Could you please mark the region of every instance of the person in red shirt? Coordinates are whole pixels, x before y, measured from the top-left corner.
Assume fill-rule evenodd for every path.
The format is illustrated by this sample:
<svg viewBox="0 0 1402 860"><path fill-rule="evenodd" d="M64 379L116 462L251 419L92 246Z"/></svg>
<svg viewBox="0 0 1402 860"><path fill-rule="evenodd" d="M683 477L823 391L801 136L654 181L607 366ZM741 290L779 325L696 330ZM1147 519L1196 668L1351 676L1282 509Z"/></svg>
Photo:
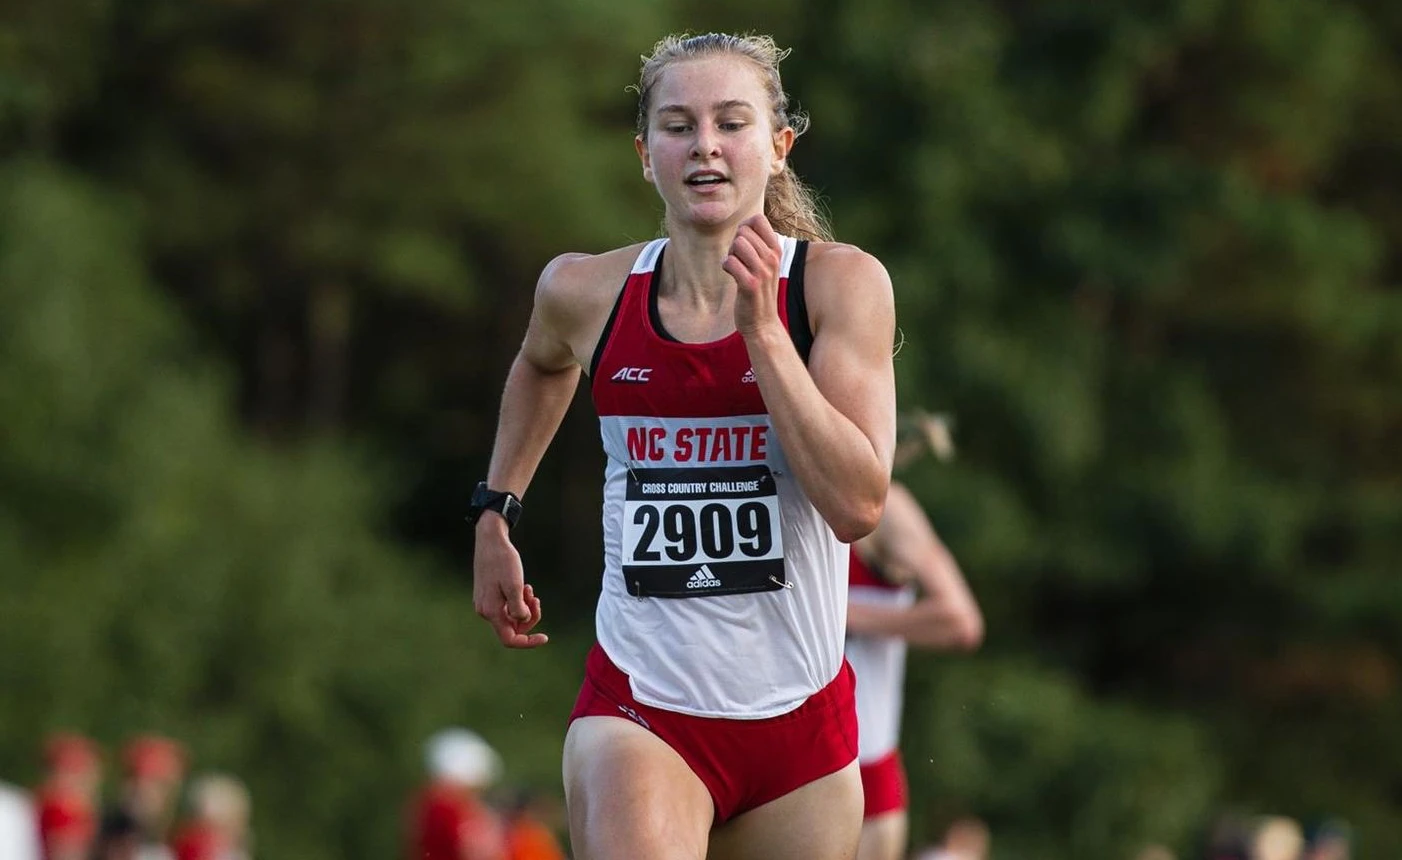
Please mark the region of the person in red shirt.
<svg viewBox="0 0 1402 860"><path fill-rule="evenodd" d="M249 795L242 782L231 776L220 774L206 774L193 781L189 794L192 817L180 829L173 842L175 860L247 860L248 827L250 814Z"/></svg>
<svg viewBox="0 0 1402 860"><path fill-rule="evenodd" d="M92 848L97 829L97 794L101 781L101 757L95 744L85 737L70 732L52 736L45 745L46 779L35 795L42 855L47 860L86 860Z"/></svg>
<svg viewBox="0 0 1402 860"><path fill-rule="evenodd" d="M137 823L141 836L141 857L165 860L171 856L167 847L167 837L186 770L186 754L182 745L171 739L157 735L141 735L130 740L122 750L123 779L118 806Z"/></svg>
<svg viewBox="0 0 1402 860"><path fill-rule="evenodd" d="M505 833L499 817L481 798L480 793L498 777L501 768L499 756L481 737L467 729L453 728L441 731L430 739L426 747L426 762L430 780L410 807L406 860L507 860Z"/></svg>

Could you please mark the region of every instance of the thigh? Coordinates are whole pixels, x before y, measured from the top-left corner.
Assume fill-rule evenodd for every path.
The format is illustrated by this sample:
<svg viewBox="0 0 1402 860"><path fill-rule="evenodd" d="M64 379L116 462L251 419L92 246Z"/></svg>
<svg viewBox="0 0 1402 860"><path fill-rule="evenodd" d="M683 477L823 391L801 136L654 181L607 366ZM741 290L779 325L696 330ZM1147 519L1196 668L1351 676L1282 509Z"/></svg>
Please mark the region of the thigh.
<svg viewBox="0 0 1402 860"><path fill-rule="evenodd" d="M712 832L709 860L852 860L856 854L862 822L863 796L857 761L733 819Z"/></svg>
<svg viewBox="0 0 1402 860"><path fill-rule="evenodd" d="M573 720L567 733L562 761L572 850L577 860L633 860L644 857L662 860L703 860L714 813L712 801L706 787L674 750L650 731L626 719L591 715Z"/></svg>
<svg viewBox="0 0 1402 860"><path fill-rule="evenodd" d="M908 830L907 813L903 810L897 810L866 818L862 823L859 847L856 856L857 860L899 860L904 856Z"/></svg>

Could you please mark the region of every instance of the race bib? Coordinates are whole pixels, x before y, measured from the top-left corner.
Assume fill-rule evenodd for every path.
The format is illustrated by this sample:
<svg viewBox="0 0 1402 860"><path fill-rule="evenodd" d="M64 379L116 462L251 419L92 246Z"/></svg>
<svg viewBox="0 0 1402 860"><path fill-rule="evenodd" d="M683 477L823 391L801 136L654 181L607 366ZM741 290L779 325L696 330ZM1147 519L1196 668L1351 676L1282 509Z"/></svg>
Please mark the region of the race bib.
<svg viewBox="0 0 1402 860"><path fill-rule="evenodd" d="M724 467L637 469L629 470L624 506L622 570L628 593L636 597L684 598L772 591L786 586L779 504L773 475L766 465Z"/></svg>

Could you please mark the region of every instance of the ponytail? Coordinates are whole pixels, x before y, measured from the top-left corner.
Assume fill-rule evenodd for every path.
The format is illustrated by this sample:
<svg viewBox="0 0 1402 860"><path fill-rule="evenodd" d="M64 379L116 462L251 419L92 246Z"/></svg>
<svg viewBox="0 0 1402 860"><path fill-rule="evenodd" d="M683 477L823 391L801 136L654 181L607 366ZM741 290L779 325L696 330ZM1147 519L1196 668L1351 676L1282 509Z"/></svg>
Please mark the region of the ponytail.
<svg viewBox="0 0 1402 860"><path fill-rule="evenodd" d="M813 192L801 182L791 166L786 164L783 171L770 179L766 189L764 211L767 218L777 233L811 241L832 241L832 234L826 219L820 210Z"/></svg>

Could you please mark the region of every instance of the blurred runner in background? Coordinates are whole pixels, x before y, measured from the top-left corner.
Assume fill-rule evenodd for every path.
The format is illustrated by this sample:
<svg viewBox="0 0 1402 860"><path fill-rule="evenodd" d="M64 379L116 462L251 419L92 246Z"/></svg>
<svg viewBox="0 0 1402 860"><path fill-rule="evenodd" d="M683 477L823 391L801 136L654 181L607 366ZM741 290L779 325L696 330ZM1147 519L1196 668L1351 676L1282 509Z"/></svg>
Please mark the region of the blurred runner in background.
<svg viewBox="0 0 1402 860"><path fill-rule="evenodd" d="M171 860L173 855L169 847L169 832L175 816L186 769L186 756L183 746L170 738L152 734L134 737L124 747L122 753L123 779L117 806L136 822L140 835L139 860Z"/></svg>
<svg viewBox="0 0 1402 860"><path fill-rule="evenodd" d="M983 638L983 616L953 556L941 542L917 500L902 483L891 482L885 509L876 531L851 546L846 656L855 673L861 771L865 809L858 860L897 860L905 855L908 830L908 798L906 772L898 749L907 647L966 652L977 649ZM908 428L896 450L896 468L901 470L929 450L945 461L954 454L948 426L941 418L918 414L901 422Z"/></svg>
<svg viewBox="0 0 1402 860"><path fill-rule="evenodd" d="M479 735L465 728L447 728L431 737L426 744L426 765L429 781L410 807L406 860L507 860L504 825L495 811L482 800L481 793L499 777L501 769L500 757Z"/></svg>
<svg viewBox="0 0 1402 860"><path fill-rule="evenodd" d="M98 829L99 794L102 778L101 756L96 744L86 737L71 733L60 733L50 737L45 745L46 775L36 794L38 829L43 855L48 860L89 860Z"/></svg>
<svg viewBox="0 0 1402 860"><path fill-rule="evenodd" d="M174 852L176 860L249 860L249 824L251 805L247 789L238 778L224 774L204 774L193 780L189 789L190 819L181 827L174 840Z"/></svg>

